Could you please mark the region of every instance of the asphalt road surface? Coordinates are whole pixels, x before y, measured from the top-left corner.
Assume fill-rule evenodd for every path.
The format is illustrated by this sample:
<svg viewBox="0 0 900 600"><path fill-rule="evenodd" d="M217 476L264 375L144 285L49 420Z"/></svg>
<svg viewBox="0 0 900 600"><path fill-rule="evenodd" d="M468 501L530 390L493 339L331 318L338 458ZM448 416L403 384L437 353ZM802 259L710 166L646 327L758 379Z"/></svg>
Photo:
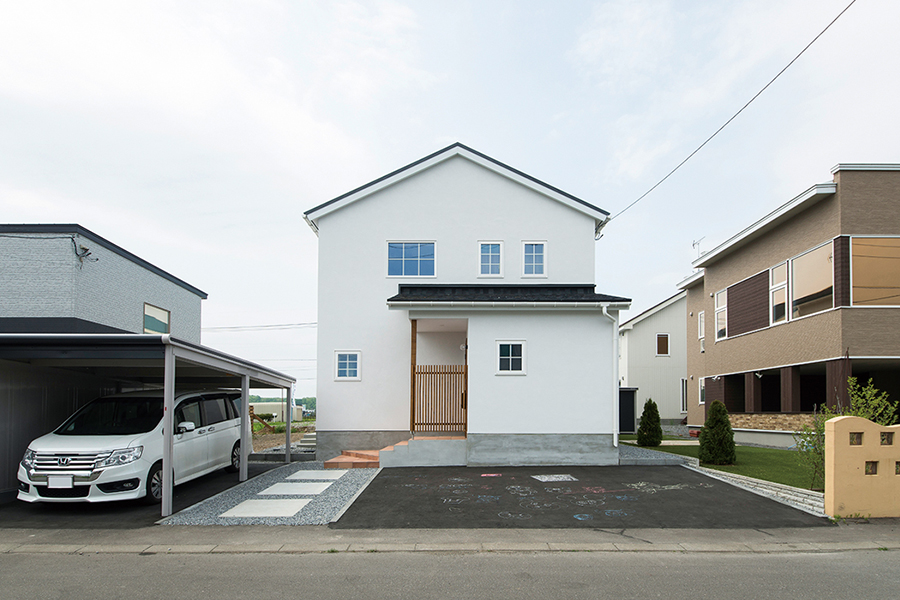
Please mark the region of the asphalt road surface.
<svg viewBox="0 0 900 600"><path fill-rule="evenodd" d="M5 600L142 598L196 598L249 600L283 598L362 600L440 598L542 600L559 598L569 600L679 598L695 600L714 599L817 600L894 598L900 575L900 553L893 551L855 551L819 554L577 553L356 553L283 555L261 554L144 555L0 554L0 589Z"/></svg>

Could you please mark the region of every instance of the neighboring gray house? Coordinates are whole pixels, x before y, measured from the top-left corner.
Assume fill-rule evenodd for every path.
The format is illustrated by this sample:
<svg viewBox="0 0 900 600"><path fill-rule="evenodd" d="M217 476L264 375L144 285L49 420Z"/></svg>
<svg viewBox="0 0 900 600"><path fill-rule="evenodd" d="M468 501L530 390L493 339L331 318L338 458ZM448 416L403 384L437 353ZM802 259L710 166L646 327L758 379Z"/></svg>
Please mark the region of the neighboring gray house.
<svg viewBox="0 0 900 600"><path fill-rule="evenodd" d="M619 326L619 372L621 388L636 388L636 417L640 417L645 401L652 398L658 406L663 424L678 424L687 416L687 404L686 311L686 293L682 291L632 318Z"/></svg>
<svg viewBox="0 0 900 600"><path fill-rule="evenodd" d="M207 294L79 225L74 224L0 225L0 333L167 333L189 342L200 344L201 302Z"/></svg>
<svg viewBox="0 0 900 600"><path fill-rule="evenodd" d="M200 344L202 291L78 225L0 225L0 357L0 501L15 498L17 465L29 441L55 428L78 407L100 395L151 385L162 386L162 377L144 377L152 352L162 351L148 344L166 334L192 344ZM113 375L97 361L97 356L111 354L122 359ZM58 360L72 359L67 369L59 368ZM109 350L101 345L117 342L120 346ZM81 351L82 363L73 358ZM74 346L59 349L64 342Z"/></svg>

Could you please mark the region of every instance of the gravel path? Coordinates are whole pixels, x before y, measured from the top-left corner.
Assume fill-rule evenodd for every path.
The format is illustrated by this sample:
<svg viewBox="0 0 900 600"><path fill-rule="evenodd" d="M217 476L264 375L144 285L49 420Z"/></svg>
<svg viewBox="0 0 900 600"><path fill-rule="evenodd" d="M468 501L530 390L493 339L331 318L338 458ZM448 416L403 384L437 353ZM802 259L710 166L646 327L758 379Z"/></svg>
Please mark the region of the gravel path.
<svg viewBox="0 0 900 600"><path fill-rule="evenodd" d="M160 521L164 525L320 525L327 524L336 517L376 474L377 469L350 469L320 494L300 496L292 495L274 495L258 496L258 493L275 484L286 481L287 477L301 470L314 471L323 471L323 462L294 463L273 469L180 512ZM290 517L224 517L218 516L249 499L295 499L308 497L311 501L296 514Z"/></svg>

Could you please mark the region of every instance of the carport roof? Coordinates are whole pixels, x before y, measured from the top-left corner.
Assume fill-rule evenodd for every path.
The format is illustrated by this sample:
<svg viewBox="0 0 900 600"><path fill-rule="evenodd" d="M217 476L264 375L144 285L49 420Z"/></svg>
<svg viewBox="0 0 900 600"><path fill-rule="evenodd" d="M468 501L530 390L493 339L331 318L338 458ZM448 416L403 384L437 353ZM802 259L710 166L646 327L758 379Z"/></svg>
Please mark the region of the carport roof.
<svg viewBox="0 0 900 600"><path fill-rule="evenodd" d="M163 386L164 380L164 361L166 346L174 347L178 373L177 381L179 388L189 389L218 387L241 388L243 375L249 376L251 388L288 388L296 381L293 377L220 351L165 335L131 334L0 334L0 359L25 363L37 366L87 373L115 381Z"/></svg>

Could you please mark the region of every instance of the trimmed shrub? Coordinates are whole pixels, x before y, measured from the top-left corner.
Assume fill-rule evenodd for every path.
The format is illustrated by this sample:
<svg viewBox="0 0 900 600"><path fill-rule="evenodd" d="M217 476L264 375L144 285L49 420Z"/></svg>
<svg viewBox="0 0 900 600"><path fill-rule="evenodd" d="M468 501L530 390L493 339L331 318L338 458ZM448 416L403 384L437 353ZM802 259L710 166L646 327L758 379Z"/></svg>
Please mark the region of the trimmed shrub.
<svg viewBox="0 0 900 600"><path fill-rule="evenodd" d="M637 434L637 442L639 446L659 446L662 440L662 431L660 417L657 405L652 399L648 399L644 406Z"/></svg>
<svg viewBox="0 0 900 600"><path fill-rule="evenodd" d="M730 465L736 463L736 457L734 440L727 409L721 401L715 400L710 407L708 417L699 435L699 459L701 463L721 465Z"/></svg>
<svg viewBox="0 0 900 600"><path fill-rule="evenodd" d="M267 422L271 422L275 417L276 415L273 413L256 413L257 416L263 420Z"/></svg>

